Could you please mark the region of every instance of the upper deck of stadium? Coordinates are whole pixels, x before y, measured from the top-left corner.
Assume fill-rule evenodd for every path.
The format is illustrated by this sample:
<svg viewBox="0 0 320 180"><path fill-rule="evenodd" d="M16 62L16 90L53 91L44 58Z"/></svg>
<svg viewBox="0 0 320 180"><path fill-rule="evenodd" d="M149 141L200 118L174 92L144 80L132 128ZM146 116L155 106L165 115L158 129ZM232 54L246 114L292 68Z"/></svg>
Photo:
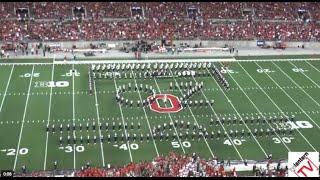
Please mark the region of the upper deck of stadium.
<svg viewBox="0 0 320 180"><path fill-rule="evenodd" d="M148 40L155 40L163 37L175 39L192 39L196 38L200 39L223 40L250 40L257 39L272 40L281 35L280 39L288 41L318 41L319 37L319 24L316 22L320 20L320 3L314 2L201 2L85 2L0 2L0 14L3 26L0 30L0 40L5 41L16 41L22 36L28 36L32 40L49 40L53 41L88 40L134 40L142 37ZM29 21L21 21L23 15L16 13L18 9L26 9L27 15ZM75 7L83 7L83 18L81 13L77 16L74 10ZM141 14L141 20L137 21L131 18ZM132 10L134 7L141 10Z"/></svg>

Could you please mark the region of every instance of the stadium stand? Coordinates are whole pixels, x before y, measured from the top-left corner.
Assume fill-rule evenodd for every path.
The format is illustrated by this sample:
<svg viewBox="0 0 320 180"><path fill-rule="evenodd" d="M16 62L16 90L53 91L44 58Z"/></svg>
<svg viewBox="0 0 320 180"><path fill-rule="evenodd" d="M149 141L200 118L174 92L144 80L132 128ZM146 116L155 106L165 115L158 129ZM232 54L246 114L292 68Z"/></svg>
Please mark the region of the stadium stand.
<svg viewBox="0 0 320 180"><path fill-rule="evenodd" d="M56 172L33 172L30 174L23 174L15 175L15 177L58 177L62 176L81 177L239 177L242 175L237 175L237 165L229 165L227 161L222 162L218 159L202 159L195 154L191 156L185 155L178 155L171 152L166 156L160 155L151 161L146 161L135 163L130 163L124 166L111 167L107 168L97 168L84 165L82 170L78 170L68 173L65 171L60 172L58 176ZM283 177L287 176L287 168L279 165L273 168L268 168L269 162L265 162L263 167L254 165L252 171L251 175L246 175L246 177L254 176L263 177Z"/></svg>
<svg viewBox="0 0 320 180"><path fill-rule="evenodd" d="M155 20L151 20L145 21L145 24L138 22L134 22L126 20L114 22L110 21L104 22L97 19L86 23L79 23L78 21L60 22L32 22L27 24L18 21L6 20L2 21L3 27L1 30L1 40L6 41L16 41L22 36L30 36L30 40L65 40L69 41L82 39L83 40L132 40L139 39L140 33L142 38L149 40L159 39L163 36L176 39L192 39L198 37L202 39L221 40L251 40L256 39L272 40L276 38L293 41L304 41L319 40L319 24L315 23L310 23L306 25L302 22L267 22L257 21L227 22L208 22L198 23L194 21L183 21L173 20L162 22ZM154 28L155 26L160 28Z"/></svg>
<svg viewBox="0 0 320 180"><path fill-rule="evenodd" d="M49 18L72 17L72 7L80 6L84 6L89 17L98 15L104 17L118 18L121 17L126 18L131 16L130 8L134 6L143 7L148 18L163 18L164 13L169 18L179 18L179 19L187 17L186 8L193 7L197 8L199 10L198 14L204 18L229 19L242 19L244 16L243 9L250 9L255 11L255 17L259 19L280 20L295 20L298 16L297 11L300 9L304 9L310 12L312 17L317 20L319 19L319 15L318 11L320 7L319 3L313 2L192 2L147 2L143 3L127 2L57 2L15 2L13 3L3 2L0 7L2 11L1 14L4 17L16 17L12 9L17 8L29 8L31 17L38 19L42 18L44 19ZM211 10L215 8L215 12Z"/></svg>
<svg viewBox="0 0 320 180"><path fill-rule="evenodd" d="M163 18L175 20L182 20L187 17L186 10L186 4L184 1L183 3L177 2L151 2L147 4L146 9L149 18L151 19L155 18L159 20Z"/></svg>
<svg viewBox="0 0 320 180"><path fill-rule="evenodd" d="M192 2L106 2L14 2L0 2L0 12L2 28L0 28L0 41L15 42L26 36L33 41L43 40L48 41L106 40L136 40L142 38L148 40L160 39L164 37L182 40L199 38L209 40L253 40L257 39L270 40L279 39L289 41L320 41L320 25L315 21L320 20L320 3L316 2ZM171 177L197 177L201 176L216 177L236 176L236 169L226 173L223 166L215 160L207 160L184 155L177 155L171 152L168 156L158 156L151 161L131 163L122 167L115 167L106 169L90 168L72 172L73 176L80 177L121 177L125 176L144 177ZM286 168L281 167L276 169L266 169L257 171L253 176L269 176L284 177L288 173ZM13 10L18 8L28 8L31 17L38 21L20 21ZM85 6L87 15L87 20L73 19L72 8L76 6ZM129 19L137 13L130 10L133 6L143 7L145 17L142 22ZM55 173L41 172L34 172L28 175L23 174L18 176L44 177L55 176ZM186 10L190 7L195 7L198 11L195 19L190 19ZM302 9L307 11L306 17L311 18L311 22L302 21L297 12ZM251 17L247 16L244 10L250 11ZM111 18L123 18L116 21ZM53 21L46 21L53 18Z"/></svg>
<svg viewBox="0 0 320 180"><path fill-rule="evenodd" d="M319 3L295 3L281 2L271 3L265 2L261 3L251 2L243 3L221 2L182 3L172 2L129 3L111 2L79 2L75 4L67 2L44 2L22 3L0 3L3 27L1 30L1 40L6 41L16 41L21 37L29 36L31 40L80 40L135 40L141 37L150 40L158 39L164 37L178 39L191 39L196 38L218 40L222 39L229 40L250 40L257 39L272 40L278 37L283 40L298 41L317 41L319 38L319 25L314 22L307 23L298 19L298 9L306 9L314 20L319 19L318 13L319 7ZM37 21L19 21L8 17L15 17L8 9L29 7L31 17L37 19ZM72 18L72 7L77 6L85 6L88 19L81 21L77 20L59 21L59 18ZM145 18L143 22L129 20L128 18L135 14L130 11L132 6L143 7L144 9ZM187 19L186 8L193 7L198 8L197 20ZM247 18L243 12L244 9L255 10L253 19ZM231 21L212 21L212 19L242 19L242 21L235 22ZM125 18L120 21L105 20L102 18ZM55 21L47 21L45 20L55 18ZM210 11L214 9L217 11Z"/></svg>
<svg viewBox="0 0 320 180"><path fill-rule="evenodd" d="M206 3L202 2L203 3L199 3L200 11L202 12L202 16L206 19L208 18L225 19L241 19L243 18L242 13L240 10L240 3L238 2L210 2ZM215 9L215 11L212 11L212 9Z"/></svg>

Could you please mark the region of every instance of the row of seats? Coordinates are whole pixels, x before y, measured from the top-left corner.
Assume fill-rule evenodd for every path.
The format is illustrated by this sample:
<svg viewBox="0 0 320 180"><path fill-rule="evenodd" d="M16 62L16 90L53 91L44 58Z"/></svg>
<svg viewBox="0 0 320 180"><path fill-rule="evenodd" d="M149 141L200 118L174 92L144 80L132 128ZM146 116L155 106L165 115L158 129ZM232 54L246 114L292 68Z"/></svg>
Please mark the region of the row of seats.
<svg viewBox="0 0 320 180"><path fill-rule="evenodd" d="M95 19L95 21L91 20L87 22L72 21L64 23L56 22L24 23L17 21L13 21L5 20L1 21L2 27L0 30L0 41L15 41L22 37L28 36L32 40L65 40L69 41L82 39L85 40L135 40L141 37L150 40L160 39L164 37L167 39L191 39L199 37L208 40L251 40L255 39L272 40L276 38L293 41L314 41L319 40L320 25L316 23L310 23L306 25L302 22L271 22L245 21L233 23L219 22L203 21L199 22L195 21L167 20L163 22L155 18L144 23L126 20L120 21L109 21L105 22Z"/></svg>
<svg viewBox="0 0 320 180"><path fill-rule="evenodd" d="M72 7L81 6L85 6L88 17L110 17L114 18L123 17L130 17L131 13L130 8L136 6L143 7L144 9L145 16L151 18L161 18L165 16L168 18L173 18L173 17L181 19L186 17L187 15L186 9L193 6L199 10L198 14L204 18L213 18L236 19L243 18L245 14L242 10L245 9L254 9L255 17L259 19L282 19L293 20L298 18L297 10L302 9L309 11L313 19L320 20L320 3L316 2L192 2L116 2L0 2L0 17L15 17L14 8L29 8L31 17L38 19L43 18L43 19L72 17Z"/></svg>

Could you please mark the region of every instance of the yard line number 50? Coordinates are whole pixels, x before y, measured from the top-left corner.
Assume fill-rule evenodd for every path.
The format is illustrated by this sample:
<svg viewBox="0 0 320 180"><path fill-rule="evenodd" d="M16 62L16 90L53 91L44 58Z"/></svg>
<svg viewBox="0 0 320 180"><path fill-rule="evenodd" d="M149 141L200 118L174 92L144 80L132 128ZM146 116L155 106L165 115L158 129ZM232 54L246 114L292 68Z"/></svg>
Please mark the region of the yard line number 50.
<svg viewBox="0 0 320 180"><path fill-rule="evenodd" d="M191 143L187 141L185 141L181 143L183 147L184 147L188 148L191 147ZM179 142L175 141L171 142L171 143L174 149L175 148L179 148L180 146Z"/></svg>

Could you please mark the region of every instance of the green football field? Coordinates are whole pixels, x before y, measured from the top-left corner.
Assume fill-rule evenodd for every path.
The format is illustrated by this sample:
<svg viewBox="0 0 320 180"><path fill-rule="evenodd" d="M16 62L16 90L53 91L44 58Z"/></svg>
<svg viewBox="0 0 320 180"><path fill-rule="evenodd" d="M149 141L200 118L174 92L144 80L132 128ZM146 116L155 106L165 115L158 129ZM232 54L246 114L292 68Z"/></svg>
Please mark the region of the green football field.
<svg viewBox="0 0 320 180"><path fill-rule="evenodd" d="M88 64L74 64L75 73L71 72L73 65L48 63L38 64L0 64L0 170L8 170L13 169L20 173L22 165L26 165L28 171L54 170L53 162L58 160L58 169L72 170L77 169L89 162L95 167L103 167L121 165L141 161L150 160L160 154L167 155L171 151L180 154L189 154L196 153L204 158L218 157L220 159L242 160L246 159L255 160L264 160L268 154L272 154L274 159L287 159L288 152L319 151L320 147L319 137L320 113L320 64L318 60L308 61L300 59L289 61L254 60L246 61L236 61L231 63L228 70L222 70L223 74L230 84L231 90L226 92L214 76L197 77L153 79L127 78L98 79L94 81L95 86L93 94L89 94L88 75ZM116 87L131 83L134 88L135 83L152 86L158 94L169 94L179 97L185 92L185 88L169 89L169 83L191 82L203 82L203 89L192 97L191 101L214 100L213 106L193 107L186 107L175 113L161 113L153 111L148 107L142 108L121 106L115 101ZM185 127L174 127L170 130L165 130L164 134L170 133L169 141L150 138L150 141L146 141L146 134L151 132L154 126L177 121L191 122L189 130ZM131 90L124 92L124 96L135 101L148 98L149 93ZM191 137L194 125L208 128L209 136L206 140L202 135L199 140L197 133L193 141ZM265 136L266 129L277 128L293 128L293 135L280 133L273 136ZM272 117L271 122L250 124L251 118L257 119L258 116L267 118ZM295 116L294 122L285 124L278 121L280 116ZM256 130L264 129L264 136L248 137L247 132ZM121 134L132 136L136 133L137 137L135 143L132 139L121 142ZM171 137L173 133L179 134L189 131L188 139L176 137ZM224 139L225 130L229 134L230 130L239 132L237 137L228 135ZM159 100L159 105L162 109L172 104ZM69 146L66 140L68 136L77 138L75 145L72 140ZM216 118L222 119L226 119L223 125L221 122L216 126ZM222 64L214 61L215 66L221 68ZM249 118L248 123L240 125L247 117ZM101 143L99 139L102 134L105 142ZM217 131L221 131L221 137L217 139ZM114 132L111 128L114 121L116 125ZM96 130L91 129L94 121L96 125ZM61 147L59 142L60 137L64 139ZM245 136L241 137L241 130L245 130ZM140 141L140 134L144 135L144 141ZM97 143L93 142L93 136L97 136ZM231 124L226 123L229 117L232 119ZM63 127L63 133L59 132L61 123ZM215 133L214 139L210 138L211 132ZM116 133L118 137L117 142L113 141ZM71 129L74 122L76 126L76 130ZM127 130L123 126L124 122L128 124ZM110 133L111 139L109 144L107 138ZM141 129L137 128L137 123L141 123ZM201 68L202 73L210 70ZM45 130L49 123L49 133ZM70 132L65 128L70 124ZM55 128L55 133L52 132L52 124ZM232 122L236 116L236 125ZM85 130L89 122L89 131ZM215 120L211 126L210 119ZM106 123L110 124L106 131ZM131 130L131 122L135 126ZM90 143L86 143L89 135ZM272 122L276 115L277 121ZM84 142L80 143L81 135ZM79 129L80 123L84 129ZM102 129L98 130L101 122Z"/></svg>

